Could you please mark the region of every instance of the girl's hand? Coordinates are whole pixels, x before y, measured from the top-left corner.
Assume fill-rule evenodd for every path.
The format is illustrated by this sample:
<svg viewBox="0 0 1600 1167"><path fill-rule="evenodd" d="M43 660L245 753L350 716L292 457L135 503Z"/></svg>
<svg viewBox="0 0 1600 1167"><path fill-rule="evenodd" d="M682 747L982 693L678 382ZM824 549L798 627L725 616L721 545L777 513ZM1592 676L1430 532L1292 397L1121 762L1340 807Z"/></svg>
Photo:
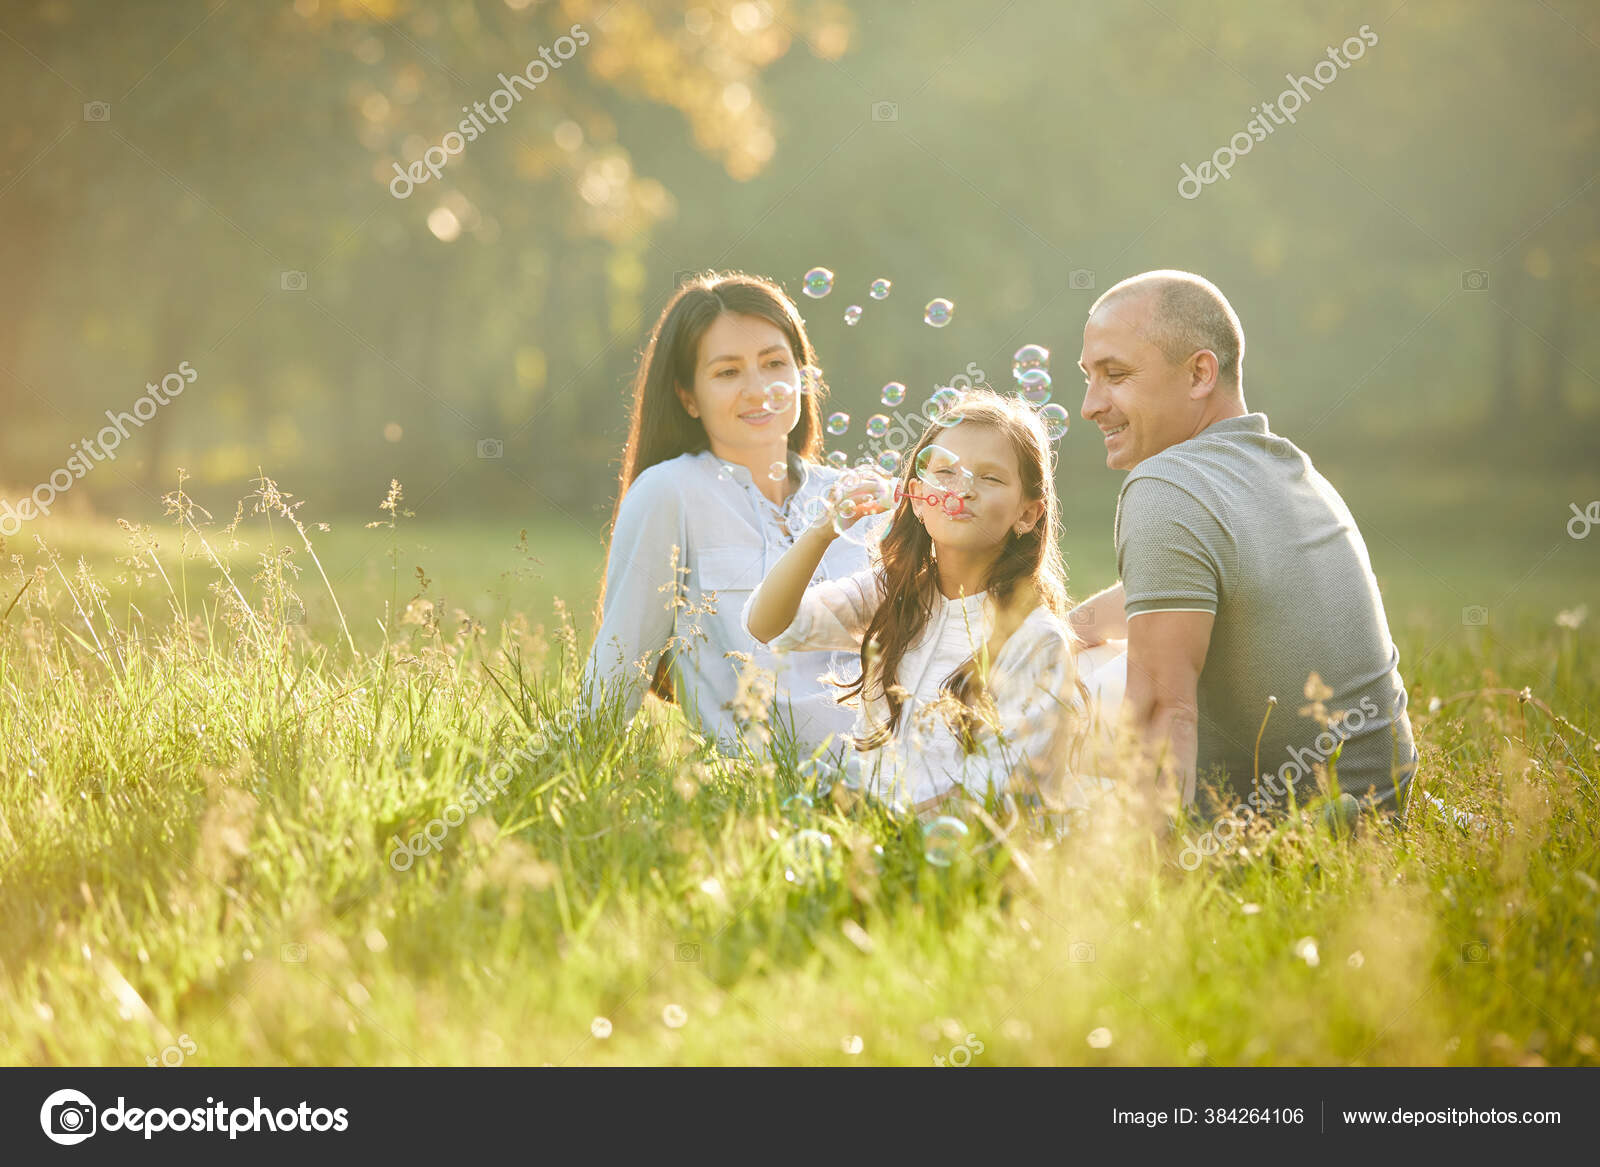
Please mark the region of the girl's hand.
<svg viewBox="0 0 1600 1167"><path fill-rule="evenodd" d="M847 530L863 517L892 510L896 501L897 483L871 467L862 467L847 472L828 490L829 508L825 518L837 534Z"/></svg>

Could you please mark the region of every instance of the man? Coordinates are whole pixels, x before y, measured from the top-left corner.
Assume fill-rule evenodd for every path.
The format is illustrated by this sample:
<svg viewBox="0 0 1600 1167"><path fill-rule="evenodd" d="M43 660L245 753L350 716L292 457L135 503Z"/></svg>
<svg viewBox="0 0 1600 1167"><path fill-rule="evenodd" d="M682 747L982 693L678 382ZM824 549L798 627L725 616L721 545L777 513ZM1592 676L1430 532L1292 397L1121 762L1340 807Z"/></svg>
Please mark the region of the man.
<svg viewBox="0 0 1600 1167"><path fill-rule="evenodd" d="M1391 812L1407 786L1417 761L1397 657L1364 541L1340 495L1289 440L1270 432L1265 414L1247 411L1242 390L1243 330L1229 302L1213 284L1191 273L1154 270L1120 282L1090 308L1080 361L1088 383L1081 413L1103 432L1107 467L1130 472L1119 495L1114 536L1121 582L1077 608L1072 622L1090 645L1125 635L1128 640L1126 711L1145 746L1163 759L1163 802L1195 800L1196 780L1263 813L1315 795L1314 767L1332 764L1341 790Z"/></svg>

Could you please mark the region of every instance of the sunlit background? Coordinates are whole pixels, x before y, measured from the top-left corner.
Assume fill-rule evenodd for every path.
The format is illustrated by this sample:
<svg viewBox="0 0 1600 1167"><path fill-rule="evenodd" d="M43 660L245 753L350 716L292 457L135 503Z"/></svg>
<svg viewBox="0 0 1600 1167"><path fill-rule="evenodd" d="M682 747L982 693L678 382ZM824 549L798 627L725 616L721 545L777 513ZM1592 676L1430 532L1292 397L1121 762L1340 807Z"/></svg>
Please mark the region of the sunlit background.
<svg viewBox="0 0 1600 1167"><path fill-rule="evenodd" d="M1077 415L1083 387L1075 366L1086 307L1118 278L1157 266L1201 271L1229 294L1247 329L1246 400L1304 448L1352 501L1382 577L1447 609L1583 577L1596 549L1564 529L1599 493L1600 119L1600 12L1584 2L1241 5L1231 2L657 2L17 0L0 19L0 496L14 503L159 379L188 361L196 380L58 499L56 511L156 521L182 467L193 495L225 518L259 471L309 502L306 518L371 520L392 477L453 558L472 558L467 533L531 531L549 582L588 604L614 496L629 379L647 331L682 272L732 266L776 277L800 300L849 431L829 444L857 457L883 382L908 384L907 410L972 370L1008 391L1012 350L1027 341L1052 349L1055 398ZM1122 475L1104 469L1097 433L1079 421L1059 445L1075 591L1108 582L1111 506ZM1352 38L1365 49L1296 112L1209 184L1179 183L1241 133L1260 108ZM555 67L428 179L397 199L393 180L545 48ZM801 274L819 264L838 274L827 298L802 297ZM923 304L940 296L957 306L946 328L924 325ZM866 295L878 277L894 283L883 302Z"/></svg>

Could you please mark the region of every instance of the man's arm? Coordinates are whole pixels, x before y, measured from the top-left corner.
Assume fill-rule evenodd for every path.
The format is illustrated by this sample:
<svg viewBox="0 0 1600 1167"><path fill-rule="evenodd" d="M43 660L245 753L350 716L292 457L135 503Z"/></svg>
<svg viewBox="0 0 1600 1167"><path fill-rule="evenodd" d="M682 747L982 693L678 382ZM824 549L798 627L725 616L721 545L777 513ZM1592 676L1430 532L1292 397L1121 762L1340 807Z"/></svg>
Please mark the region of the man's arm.
<svg viewBox="0 0 1600 1167"><path fill-rule="evenodd" d="M1068 614L1068 625L1077 638L1080 647L1093 647L1114 639L1128 639L1128 623L1123 604L1125 598L1121 581L1075 606Z"/></svg>
<svg viewBox="0 0 1600 1167"><path fill-rule="evenodd" d="M1198 744L1198 678L1204 666L1215 616L1204 611L1155 611L1136 614L1128 620L1128 654L1125 711L1147 760L1158 769L1157 806L1169 815L1179 805L1187 805L1194 800Z"/></svg>

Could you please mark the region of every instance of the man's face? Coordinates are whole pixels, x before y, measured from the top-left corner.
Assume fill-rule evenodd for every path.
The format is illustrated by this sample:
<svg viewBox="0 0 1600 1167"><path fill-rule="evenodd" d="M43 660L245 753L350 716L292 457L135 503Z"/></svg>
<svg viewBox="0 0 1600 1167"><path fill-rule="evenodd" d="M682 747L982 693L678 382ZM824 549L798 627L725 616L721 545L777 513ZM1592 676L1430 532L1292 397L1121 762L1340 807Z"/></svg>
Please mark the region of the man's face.
<svg viewBox="0 0 1600 1167"><path fill-rule="evenodd" d="M1206 401L1193 395L1194 384L1190 365L1172 363L1161 349L1145 338L1141 328L1148 312L1150 297L1135 295L1109 301L1093 314L1085 325L1083 347L1079 362L1088 382L1081 415L1102 429L1108 468L1130 470L1146 459L1194 435Z"/></svg>

